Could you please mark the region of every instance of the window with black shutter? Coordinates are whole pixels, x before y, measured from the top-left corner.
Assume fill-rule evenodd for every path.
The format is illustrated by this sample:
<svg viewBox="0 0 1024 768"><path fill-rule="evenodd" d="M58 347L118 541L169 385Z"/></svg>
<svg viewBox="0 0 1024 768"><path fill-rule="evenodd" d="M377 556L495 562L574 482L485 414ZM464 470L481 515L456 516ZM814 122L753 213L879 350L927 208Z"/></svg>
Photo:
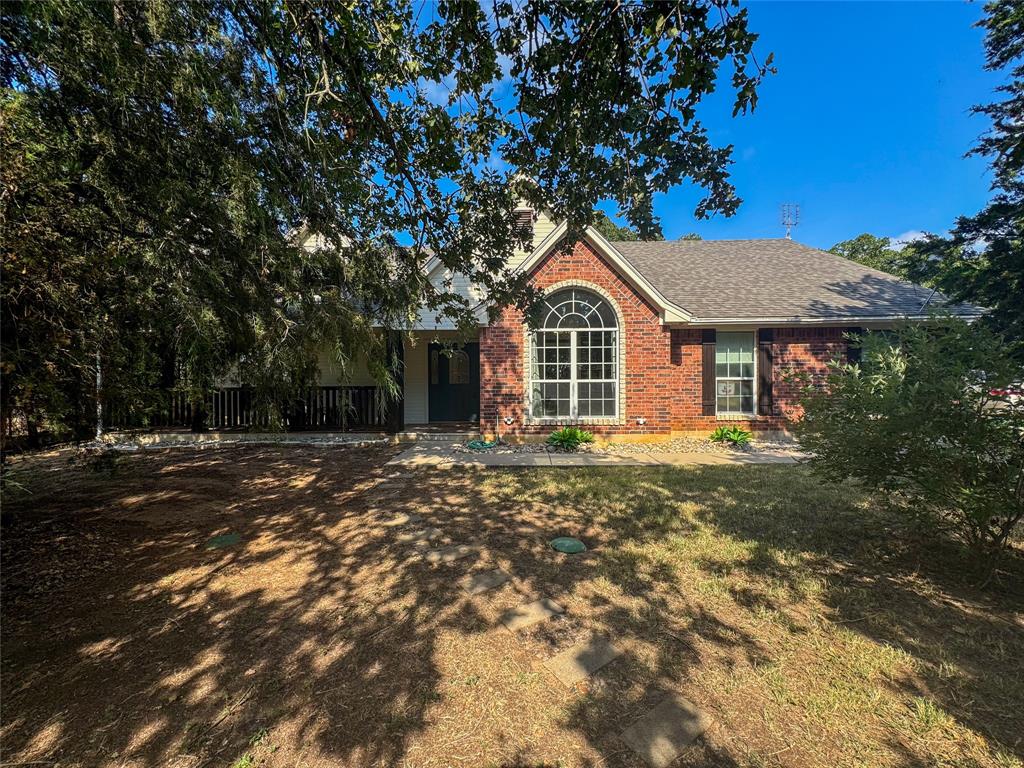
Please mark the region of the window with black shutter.
<svg viewBox="0 0 1024 768"><path fill-rule="evenodd" d="M716 412L716 380L715 369L716 347L716 329L704 329L702 333L702 416L714 416Z"/></svg>
<svg viewBox="0 0 1024 768"><path fill-rule="evenodd" d="M758 329L758 359L757 363L758 381L758 404L757 413L761 416L770 416L773 412L773 346L774 334L773 329Z"/></svg>

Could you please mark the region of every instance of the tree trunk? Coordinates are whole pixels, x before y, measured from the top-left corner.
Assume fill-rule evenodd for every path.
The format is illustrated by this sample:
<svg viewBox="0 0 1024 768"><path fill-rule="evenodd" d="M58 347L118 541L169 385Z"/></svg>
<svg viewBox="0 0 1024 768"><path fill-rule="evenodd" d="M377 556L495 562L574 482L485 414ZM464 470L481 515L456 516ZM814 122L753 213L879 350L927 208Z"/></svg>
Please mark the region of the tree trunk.
<svg viewBox="0 0 1024 768"><path fill-rule="evenodd" d="M95 438L98 443L102 439L104 426L103 421L103 408L102 389L103 383L102 374L101 357L99 349L97 347L96 356L96 377L95 381L96 391L96 425Z"/></svg>
<svg viewBox="0 0 1024 768"><path fill-rule="evenodd" d="M31 449L38 449L42 446L37 423L37 421L26 414L27 447Z"/></svg>
<svg viewBox="0 0 1024 768"><path fill-rule="evenodd" d="M386 431L392 434L396 434L404 430L404 339L402 333L398 331L388 331L387 342L387 350L388 362L392 376L398 388L398 393L396 398L387 402Z"/></svg>
<svg viewBox="0 0 1024 768"><path fill-rule="evenodd" d="M191 425L190 428L192 433L201 433L207 431L205 401L201 400L193 401Z"/></svg>

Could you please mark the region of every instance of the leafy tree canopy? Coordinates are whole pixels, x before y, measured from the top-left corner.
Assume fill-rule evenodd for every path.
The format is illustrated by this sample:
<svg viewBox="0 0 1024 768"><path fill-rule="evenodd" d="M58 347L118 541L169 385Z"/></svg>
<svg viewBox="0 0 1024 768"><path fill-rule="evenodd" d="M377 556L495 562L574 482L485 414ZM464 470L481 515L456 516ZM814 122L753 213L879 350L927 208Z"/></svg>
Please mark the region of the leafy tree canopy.
<svg viewBox="0 0 1024 768"><path fill-rule="evenodd" d="M990 158L994 179L992 200L979 214L958 218L949 238L931 237L916 246L916 260L907 274L917 281L930 281L940 290L957 299L981 305L991 310L985 321L1015 344L1019 355L1024 355L1024 119L1024 5L1018 0L994 0L985 5L986 16L980 24L986 29L987 69L994 71L1006 70L1009 80L998 89L1001 99L973 110L992 119L992 126L972 152Z"/></svg>
<svg viewBox="0 0 1024 768"><path fill-rule="evenodd" d="M231 366L262 392L286 392L311 379L316 348L327 342L342 365L363 354L384 361L378 328L406 328L417 306L468 325L474 309L450 291L435 289L423 276L428 253L480 284L496 304L532 301L523 281L505 272L506 259L521 244L513 210L522 199L570 223L570 237L590 223L598 200L613 200L632 228L647 238L658 231L652 195L687 180L706 190L695 214L732 213L740 202L727 176L732 147L715 145L701 122L701 104L725 68L735 115L753 108L771 60L757 61L746 11L725 0L648 3L478 2L370 2L283 3L270 0L158 0L100 3L53 0L3 3L1 127L4 150L2 201L4 408L78 425L86 414L97 349L102 353L107 389L135 401L170 381L200 392ZM301 247L306 231L321 248Z"/></svg>
<svg viewBox="0 0 1024 768"><path fill-rule="evenodd" d="M831 248L830 252L872 268L880 270L901 278L907 278L907 261L911 253L912 245L908 245L901 249L893 248L889 238L878 237L865 233L855 238L838 243Z"/></svg>
<svg viewBox="0 0 1024 768"><path fill-rule="evenodd" d="M637 231L627 226L619 226L601 211L595 211L595 219L593 226L610 241L637 241L641 239ZM677 239L684 240L698 240L702 239L700 235L695 233L688 233ZM663 236L659 233L643 239L648 240L664 240Z"/></svg>
<svg viewBox="0 0 1024 768"><path fill-rule="evenodd" d="M595 220L593 226L605 237L611 241L637 241L641 239L638 232L628 226L621 226L617 224L609 217L601 211L595 211ZM660 233L649 238L653 240L664 240Z"/></svg>

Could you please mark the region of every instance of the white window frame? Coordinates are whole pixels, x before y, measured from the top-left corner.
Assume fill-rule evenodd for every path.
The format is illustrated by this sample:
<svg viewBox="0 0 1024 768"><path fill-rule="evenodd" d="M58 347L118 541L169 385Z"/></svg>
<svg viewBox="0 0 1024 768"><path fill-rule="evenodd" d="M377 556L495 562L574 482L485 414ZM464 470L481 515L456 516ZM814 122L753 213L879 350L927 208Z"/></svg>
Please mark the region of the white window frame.
<svg viewBox="0 0 1024 768"><path fill-rule="evenodd" d="M598 327L575 328L541 327L529 333L528 376L529 406L529 418L531 422L540 423L546 422L553 423L570 421L587 423L617 421L620 415L621 385L620 366L621 362L620 327L609 327L603 323ZM611 333L611 343L589 348L609 350L612 354L612 376L608 378L579 378L578 362L579 333ZM538 351L549 347L537 347L537 336L544 333L569 334L569 362L570 378L563 379L534 378L534 365L543 375L545 362L541 360ZM569 384L569 415L533 414L537 389L543 392L543 384ZM604 385L613 384L615 395L611 398L595 398L603 402L612 401L613 413L579 415L579 383ZM552 296L569 288L589 294L606 303L618 323L620 318L608 299L592 289L582 286L567 286L552 292ZM595 365L589 361L586 365ZM553 312L554 307L548 304ZM601 366L608 364L602 361ZM551 316L549 311L545 317Z"/></svg>
<svg viewBox="0 0 1024 768"><path fill-rule="evenodd" d="M756 417L758 406L758 342L757 331L719 331L716 335L716 354L714 363L715 369L715 400L716 418L722 420L743 420ZM751 381L752 402L751 411L722 411L719 407L719 400L718 385L719 381L733 381L740 382L747 381L748 377L718 376L718 363L717 359L720 337L726 333L736 335L750 333L752 348L752 375L749 380Z"/></svg>

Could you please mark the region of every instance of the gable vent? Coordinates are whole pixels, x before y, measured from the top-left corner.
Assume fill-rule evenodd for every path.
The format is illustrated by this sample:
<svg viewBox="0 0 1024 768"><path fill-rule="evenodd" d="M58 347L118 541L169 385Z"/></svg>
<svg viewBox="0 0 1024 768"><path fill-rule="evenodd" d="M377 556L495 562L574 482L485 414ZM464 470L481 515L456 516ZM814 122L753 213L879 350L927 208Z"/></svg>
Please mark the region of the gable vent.
<svg viewBox="0 0 1024 768"><path fill-rule="evenodd" d="M522 208L514 211L514 216L516 237L520 240L526 250L531 250L534 236L534 224L536 217L535 212L529 208Z"/></svg>

